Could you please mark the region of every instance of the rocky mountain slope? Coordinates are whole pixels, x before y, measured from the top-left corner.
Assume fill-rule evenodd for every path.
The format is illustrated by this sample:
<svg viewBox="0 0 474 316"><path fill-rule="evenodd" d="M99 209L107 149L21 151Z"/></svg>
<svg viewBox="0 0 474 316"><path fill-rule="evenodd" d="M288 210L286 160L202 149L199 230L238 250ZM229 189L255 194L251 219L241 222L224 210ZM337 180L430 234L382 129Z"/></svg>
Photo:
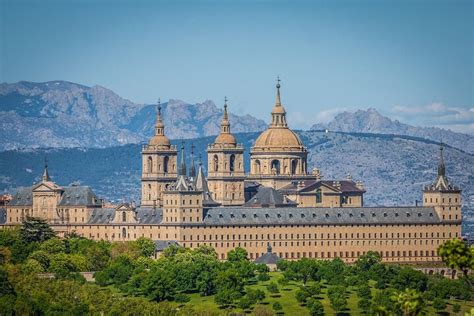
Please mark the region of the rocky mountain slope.
<svg viewBox="0 0 474 316"><path fill-rule="evenodd" d="M354 112L343 112L336 115L333 120L327 123L314 124L311 128L313 130L325 130L347 132L370 133L375 133L416 136L439 142L441 140L445 143L455 147L460 148L470 153L474 153L474 136L434 127L417 127L402 123L397 120L392 120L382 115L373 108L366 110L358 110Z"/></svg>
<svg viewBox="0 0 474 316"><path fill-rule="evenodd" d="M421 189L436 178L439 144L425 139L403 136L388 136L373 134L336 133L330 132L306 131L299 133L309 150L309 166L319 168L325 179L344 179L350 172L355 180L363 180L367 192L365 198L366 205L414 205L416 200L421 201ZM48 156L50 173L54 180L63 185L76 181L92 186L99 195L112 200L139 200L140 190L141 158L139 145L126 145L102 149L41 149L0 152L0 191L12 191L16 187L30 185L39 179L42 173L44 156ZM474 156L452 147L446 147L445 154L447 172L451 180L463 189L463 201L466 206L474 208ZM246 165L248 170L248 150L259 133L243 133L236 135L239 142L243 143L246 149ZM213 137L193 139L197 152L202 153L205 167L207 162L205 151L208 143L212 142ZM187 141L188 150L191 141Z"/></svg>
<svg viewBox="0 0 474 316"><path fill-rule="evenodd" d="M53 81L44 83L22 82L10 84L4 83L0 85L0 150L23 148L56 147L107 147L130 143L139 143L148 139L153 131L153 125L156 118L156 105L136 104L119 96L112 91L100 86L91 87L63 81ZM175 99L163 104L163 113L168 135L173 138L192 138L217 134L222 111L211 101L192 105ZM259 131L266 127L266 123L249 115L239 116L231 114L234 131Z"/></svg>

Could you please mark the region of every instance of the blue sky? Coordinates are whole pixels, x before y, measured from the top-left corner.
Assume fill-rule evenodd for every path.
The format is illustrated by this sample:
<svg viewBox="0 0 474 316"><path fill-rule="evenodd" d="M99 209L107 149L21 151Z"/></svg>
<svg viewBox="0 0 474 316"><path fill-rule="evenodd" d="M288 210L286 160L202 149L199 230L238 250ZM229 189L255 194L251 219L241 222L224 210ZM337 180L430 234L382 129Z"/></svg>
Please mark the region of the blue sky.
<svg viewBox="0 0 474 316"><path fill-rule="evenodd" d="M135 102L152 103L159 97L181 99L193 103L211 99L221 106L224 96L228 96L231 110L239 114L248 113L267 120L274 101L275 77L280 74L282 81L282 100L287 109L292 127L307 128L313 123L330 119L336 112L374 107L384 114L412 124L441 126L474 134L473 21L473 1L268 1L93 1L89 0L51 1L0 0L1 18L0 82L65 80L90 85L102 85Z"/></svg>

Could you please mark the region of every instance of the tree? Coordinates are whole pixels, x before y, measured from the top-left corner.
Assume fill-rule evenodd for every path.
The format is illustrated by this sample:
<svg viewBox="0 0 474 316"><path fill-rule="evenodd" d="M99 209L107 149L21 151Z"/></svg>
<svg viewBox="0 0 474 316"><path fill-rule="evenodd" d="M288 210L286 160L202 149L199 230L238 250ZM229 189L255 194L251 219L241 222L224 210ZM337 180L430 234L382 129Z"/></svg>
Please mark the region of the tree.
<svg viewBox="0 0 474 316"><path fill-rule="evenodd" d="M407 288L413 289L422 292L426 291L427 285L427 276L423 272L415 270L411 268L401 268L398 272L393 278L391 282L392 287L396 289L401 291Z"/></svg>
<svg viewBox="0 0 474 316"><path fill-rule="evenodd" d="M307 303L307 306L309 310L311 316L321 316L325 315L324 310L324 308L322 304L319 300L311 298L310 298Z"/></svg>
<svg viewBox="0 0 474 316"><path fill-rule="evenodd" d="M143 237L139 237L135 242L137 243L141 256L148 257L150 257L154 255L155 253L155 244L151 239Z"/></svg>
<svg viewBox="0 0 474 316"><path fill-rule="evenodd" d="M333 286L328 289L328 295L330 300L331 306L334 310L337 313L342 311L346 309L347 307L347 301L345 293L345 287L341 285L336 285L338 286Z"/></svg>
<svg viewBox="0 0 474 316"><path fill-rule="evenodd" d="M241 297L240 293L236 292L231 289L222 288L224 289L219 289L214 298L215 302L220 306L228 306L232 304L235 300L240 298Z"/></svg>
<svg viewBox="0 0 474 316"><path fill-rule="evenodd" d="M309 297L307 292L303 290L300 289L295 292L295 297L297 301L301 304L307 303L306 302L307 298Z"/></svg>
<svg viewBox="0 0 474 316"><path fill-rule="evenodd" d="M375 265L381 262L381 256L379 253L372 251L368 251L367 253L361 256L356 260L355 264L356 268L360 271L368 271Z"/></svg>
<svg viewBox="0 0 474 316"><path fill-rule="evenodd" d="M358 306L364 313L368 313L371 307L371 303L369 299L365 298L362 298L362 299L358 301Z"/></svg>
<svg viewBox="0 0 474 316"><path fill-rule="evenodd" d="M157 267L153 267L146 275L141 286L141 289L144 294L152 300L159 302L165 300L169 300L173 298L175 293L175 285L174 280L172 276L167 270Z"/></svg>
<svg viewBox="0 0 474 316"><path fill-rule="evenodd" d="M96 283L101 286L105 286L113 284L119 285L124 284L129 280L132 275L134 268L134 263L129 257L125 256L119 256L110 263L108 267L101 271L96 272L94 275Z"/></svg>
<svg viewBox="0 0 474 316"><path fill-rule="evenodd" d="M360 298L370 299L371 297L371 290L368 284L366 284L358 287L357 293Z"/></svg>
<svg viewBox="0 0 474 316"><path fill-rule="evenodd" d="M424 302L421 293L416 291L416 290L407 288L403 291L396 293L392 296L392 300L394 300L402 312L404 316L414 316L419 314L424 308Z"/></svg>
<svg viewBox="0 0 474 316"><path fill-rule="evenodd" d="M64 241L56 237L47 240L41 243L40 248L40 250L42 250L50 254L54 254L63 253L67 250L66 249Z"/></svg>
<svg viewBox="0 0 474 316"><path fill-rule="evenodd" d="M44 271L45 271L49 270L51 257L46 251L42 250L39 250L34 252L29 255L28 259L32 259L40 263Z"/></svg>
<svg viewBox="0 0 474 316"><path fill-rule="evenodd" d="M41 219L37 218L29 218L24 221L20 230L20 234L23 241L27 243L34 242L43 242L51 238L55 237L55 233L47 223L47 222Z"/></svg>
<svg viewBox="0 0 474 316"><path fill-rule="evenodd" d="M457 269L461 270L464 275L466 282L472 287L472 282L469 280L468 273L470 269L474 269L474 248L467 245L467 243L460 239L453 239L447 241L438 248L438 253L447 266L453 269Z"/></svg>
<svg viewBox="0 0 474 316"><path fill-rule="evenodd" d="M443 299L437 298L436 297L433 301L433 308L440 312L446 309L446 303Z"/></svg>
<svg viewBox="0 0 474 316"><path fill-rule="evenodd" d="M240 247L238 247L234 249L229 251L227 255L228 261L231 262L237 262L248 261L248 254L246 250Z"/></svg>

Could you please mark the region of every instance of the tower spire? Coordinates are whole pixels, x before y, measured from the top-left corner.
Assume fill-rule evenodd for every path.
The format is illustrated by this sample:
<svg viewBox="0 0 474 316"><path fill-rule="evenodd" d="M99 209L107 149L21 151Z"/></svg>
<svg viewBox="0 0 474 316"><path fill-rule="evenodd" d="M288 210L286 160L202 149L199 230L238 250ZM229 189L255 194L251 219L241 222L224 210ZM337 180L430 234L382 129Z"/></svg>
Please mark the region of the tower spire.
<svg viewBox="0 0 474 316"><path fill-rule="evenodd" d="M442 142L440 145L440 157L438 167L438 176L445 176L445 170L444 153L444 147Z"/></svg>
<svg viewBox="0 0 474 316"><path fill-rule="evenodd" d="M195 147L194 144L191 144L191 152L190 159L191 159L190 166L189 175L192 179L193 178L196 176L196 171L194 161L194 151Z"/></svg>
<svg viewBox="0 0 474 316"><path fill-rule="evenodd" d="M230 132L230 123L228 118L227 103L228 100L226 96L224 99L224 111L223 118L221 122L221 133L229 134Z"/></svg>
<svg viewBox="0 0 474 316"><path fill-rule="evenodd" d="M181 161L179 171L179 175L184 176L186 176L186 170L185 155L184 146L184 142L183 140L181 147Z"/></svg>
<svg viewBox="0 0 474 316"><path fill-rule="evenodd" d="M278 75L277 78L277 85L276 83L277 92L275 106L281 106L280 89L281 85L280 87L280 81L281 81Z"/></svg>
<svg viewBox="0 0 474 316"><path fill-rule="evenodd" d="M162 120L161 113L161 101L159 97L157 104L157 117L155 127L155 135L164 135L164 124Z"/></svg>
<svg viewBox="0 0 474 316"><path fill-rule="evenodd" d="M280 83L281 81L278 75L277 79L277 83L276 85L277 91L276 100L275 104L271 113L272 117L272 121L269 127L287 128L286 116L286 112L284 108L281 103L280 90Z"/></svg>
<svg viewBox="0 0 474 316"><path fill-rule="evenodd" d="M42 178L42 181L45 182L49 181L50 179L48 171L48 161L46 156L45 155L44 162L44 170Z"/></svg>

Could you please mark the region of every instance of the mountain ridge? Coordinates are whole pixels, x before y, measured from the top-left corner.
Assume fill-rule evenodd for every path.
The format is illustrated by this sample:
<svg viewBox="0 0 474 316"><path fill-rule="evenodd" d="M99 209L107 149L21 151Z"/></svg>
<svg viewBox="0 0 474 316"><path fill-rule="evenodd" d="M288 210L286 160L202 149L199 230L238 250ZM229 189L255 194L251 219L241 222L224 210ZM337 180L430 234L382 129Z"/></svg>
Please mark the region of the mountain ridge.
<svg viewBox="0 0 474 316"><path fill-rule="evenodd" d="M106 147L130 143L140 143L148 140L152 133L157 111L156 105L138 104L121 97L108 88L97 85L91 87L65 81L51 81L40 83L22 81L14 84L4 83L0 84L0 132L3 137L0 143L0 150L16 149L26 147L40 148L45 147ZM210 99L202 103L191 104L175 99L163 103L163 116L169 138L192 138L218 134L223 110L218 108ZM266 127L266 123L249 115L240 116L230 113L233 124L233 131L260 131ZM198 124L194 124L195 118L199 118Z"/></svg>
<svg viewBox="0 0 474 316"><path fill-rule="evenodd" d="M446 143L457 148L461 148L467 152L474 153L474 136L466 134L454 132L450 130L434 127L418 127L403 123L395 119L391 119L382 115L375 108L369 108L366 110L356 110L355 112L345 111L337 114L334 119L326 123L316 123L309 129L314 130L325 130L345 132L349 132L364 133L364 132L414 136L430 139L434 141Z"/></svg>

